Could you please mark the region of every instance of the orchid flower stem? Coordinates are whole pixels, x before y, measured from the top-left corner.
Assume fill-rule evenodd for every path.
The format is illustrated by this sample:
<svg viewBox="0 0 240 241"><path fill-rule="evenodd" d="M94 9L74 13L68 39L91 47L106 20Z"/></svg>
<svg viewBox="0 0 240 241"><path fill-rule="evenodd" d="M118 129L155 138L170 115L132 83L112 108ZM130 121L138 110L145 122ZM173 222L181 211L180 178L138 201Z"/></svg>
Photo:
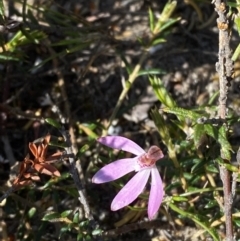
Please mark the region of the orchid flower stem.
<svg viewBox="0 0 240 241"><path fill-rule="evenodd" d="M165 123L165 122L164 118L160 114L157 108L156 108L152 110L151 115L158 130L162 140L168 149L168 155L169 157L172 161L174 165L174 166L177 170L182 186L183 190L187 191L187 186L188 186L183 174L182 169L182 168L179 163L177 157L176 149L173 143L168 129Z"/></svg>
<svg viewBox="0 0 240 241"><path fill-rule="evenodd" d="M174 149L170 147L174 147L172 146L167 147L169 148L169 156L172 161L173 161L175 168L177 168L179 171L179 176L182 186L183 190L185 190L186 191L188 186L185 178L184 177L181 166L180 166L176 156L176 153Z"/></svg>

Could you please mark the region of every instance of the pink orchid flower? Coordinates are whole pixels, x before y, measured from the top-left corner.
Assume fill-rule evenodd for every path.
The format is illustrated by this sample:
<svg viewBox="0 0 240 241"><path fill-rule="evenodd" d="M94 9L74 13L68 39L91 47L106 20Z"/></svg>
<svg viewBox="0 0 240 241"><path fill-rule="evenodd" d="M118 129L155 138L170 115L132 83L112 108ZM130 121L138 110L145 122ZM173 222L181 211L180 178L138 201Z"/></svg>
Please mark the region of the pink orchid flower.
<svg viewBox="0 0 240 241"><path fill-rule="evenodd" d="M92 182L98 184L113 181L123 176L128 173L133 171L137 172L119 192L115 197L112 202L111 206L111 210L114 211L118 210L130 204L142 193L151 173L151 186L148 207L148 216L150 220L154 217L158 210L161 204L164 194L163 184L159 173L157 168L155 164L157 160L163 158L164 156L160 148L156 146L151 146L147 153L138 145L132 141L126 138L119 136L107 136L98 138L98 142L104 145L112 148L121 150L129 152L137 156L136 157L130 158L121 159L113 162L105 166L96 173L92 178Z"/></svg>

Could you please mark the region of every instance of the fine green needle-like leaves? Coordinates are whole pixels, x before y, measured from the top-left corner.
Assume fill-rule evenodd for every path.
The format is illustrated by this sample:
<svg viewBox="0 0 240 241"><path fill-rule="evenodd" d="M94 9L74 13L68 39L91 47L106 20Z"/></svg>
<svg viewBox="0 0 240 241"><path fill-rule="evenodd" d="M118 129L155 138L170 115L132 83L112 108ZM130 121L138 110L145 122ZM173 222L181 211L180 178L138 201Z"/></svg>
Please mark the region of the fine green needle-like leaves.
<svg viewBox="0 0 240 241"><path fill-rule="evenodd" d="M205 221L202 215L201 217L200 215L191 213L177 207L174 203L170 203L169 206L172 210L180 214L185 217L189 218L204 229L209 235L211 235L214 241L220 241L220 237L219 237L217 232L213 229L215 228L210 228L210 226L208 221L205 217Z"/></svg>
<svg viewBox="0 0 240 241"><path fill-rule="evenodd" d="M56 212L51 212L53 213L48 213L43 216L42 220L45 221L54 221L62 216L60 214Z"/></svg>
<svg viewBox="0 0 240 241"><path fill-rule="evenodd" d="M5 19L5 11L4 4L3 0L0 0L0 19L2 23Z"/></svg>
<svg viewBox="0 0 240 241"><path fill-rule="evenodd" d="M221 147L221 154L222 158L224 158L226 160L230 160L231 158L231 154L232 148L228 140L227 135L227 129L224 125L222 126L221 126L219 130L218 141L220 143Z"/></svg>
<svg viewBox="0 0 240 241"><path fill-rule="evenodd" d="M179 117L184 118L188 118L194 121L197 121L198 118L200 118L200 115L197 113L193 111L184 109L185 108L177 107L165 107L161 109L164 112L174 114Z"/></svg>
<svg viewBox="0 0 240 241"><path fill-rule="evenodd" d="M45 122L58 129L62 128L61 127L61 124L57 121L55 119L49 118L45 118Z"/></svg>
<svg viewBox="0 0 240 241"><path fill-rule="evenodd" d="M175 102L166 89L163 84L160 78L158 78L155 76L153 77L149 76L149 80L154 91L160 102L161 102L167 107L171 108L176 107L176 103Z"/></svg>
<svg viewBox="0 0 240 241"><path fill-rule="evenodd" d="M204 140L205 135L206 136L205 132L206 133L204 129L202 124L196 124L193 128L194 130L193 135L195 147L198 148L203 144Z"/></svg>
<svg viewBox="0 0 240 241"><path fill-rule="evenodd" d="M148 13L149 11L149 17L150 29L152 33L154 31L155 23L154 14L150 8L149 9Z"/></svg>
<svg viewBox="0 0 240 241"><path fill-rule="evenodd" d="M66 210L60 214L62 218L63 217L64 219L64 217L68 217L73 211L74 210Z"/></svg>

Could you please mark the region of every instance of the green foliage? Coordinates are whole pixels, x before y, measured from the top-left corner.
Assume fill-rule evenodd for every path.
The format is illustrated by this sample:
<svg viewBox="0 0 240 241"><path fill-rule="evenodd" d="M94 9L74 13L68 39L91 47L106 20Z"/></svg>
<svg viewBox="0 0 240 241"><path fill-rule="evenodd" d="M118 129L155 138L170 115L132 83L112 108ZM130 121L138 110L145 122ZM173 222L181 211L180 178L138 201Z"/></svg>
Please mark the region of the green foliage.
<svg viewBox="0 0 240 241"><path fill-rule="evenodd" d="M0 0L0 21L3 22L5 18L5 10L3 0Z"/></svg>
<svg viewBox="0 0 240 241"><path fill-rule="evenodd" d="M150 46L154 46L158 44L163 43L166 41L165 37L168 33L167 30L169 29L176 23L181 19L179 18L172 18L172 16L177 4L177 1L169 1L165 6L161 14L157 20L156 19L151 9L149 9L149 17L150 29L153 36L150 42Z"/></svg>
<svg viewBox="0 0 240 241"><path fill-rule="evenodd" d="M178 18L172 19L171 18L172 15L177 5L177 1L169 1L165 6L158 20L155 24L154 30L153 32L154 34L159 33L165 30L171 26L179 20Z"/></svg>
<svg viewBox="0 0 240 241"><path fill-rule="evenodd" d="M35 214L37 210L35 207L32 207L28 212L29 219L30 218L32 218Z"/></svg>
<svg viewBox="0 0 240 241"><path fill-rule="evenodd" d="M60 219L61 215L59 213L55 212L51 213L48 213L43 216L42 220L45 221L58 222Z"/></svg>
<svg viewBox="0 0 240 241"><path fill-rule="evenodd" d="M142 121L135 132L135 122L131 122L131 137L142 132L142 128L151 136L151 140L146 139L146 146L158 142L164 153L165 158L156 163L162 175L165 185L165 196L158 218L169 218L169 215L176 216L184 222L188 219L195 223L197 229L201 229L206 237L214 240L220 240L218 226L224 223L221 200L223 189L220 185L220 166L239 176L239 167L230 162L237 147L232 144L230 137L230 128L240 120L229 107L226 122L217 118L217 108L214 104L219 94L219 90L210 97L206 105L188 108L180 106L173 94L168 91L162 77L167 71L154 65L145 67L151 50L157 45L163 47L168 40L167 36L174 32L173 28L180 22L181 17L179 13L175 14L178 1L168 1L161 13L157 13L152 9L148 9L149 31L127 41L115 38L114 24L100 25L101 17L93 15L97 19L88 22L81 14L65 13L50 7L52 1L44 3L41 7L32 5L26 1L19 1L22 20L17 30L9 34L7 29L1 31L0 44L0 60L6 69L10 68L15 60L22 72L33 73L41 67L44 71L35 76L54 75L49 92L58 100L58 95L64 95L61 88L65 88L68 99L62 98L59 105L61 110L67 109L64 102L72 102L68 105L72 120L68 124L75 136L75 160L80 159L82 171L79 175L83 183L83 190L90 201L91 211L99 225L93 225L91 220L85 218L79 198L79 192L73 182L69 169L72 168L64 152L62 156L55 164L61 171L61 177L41 177L34 187L23 187L8 199L5 209L6 218L14 213L14 222L21 220L17 228L17 240L41 240L42 236L50 230L56 228L57 238L64 240L92 240L103 234L102 223L108 228L115 216L108 217L103 220L95 214L100 214L102 199L110 204L109 198L129 180L130 174L102 189L91 185L91 177L102 166L116 159L126 158L126 153L113 151L106 148L99 148L96 142L98 137L106 134L114 120L125 128L119 135L129 135L125 117L139 100L132 101L131 95L140 97L134 83L135 79L148 80L158 101L157 106L149 111L159 136L156 137L152 127L145 127ZM98 67L87 78L85 73L94 68L94 60L102 54L116 57L125 65L110 67L109 72L120 74L124 84L118 100L109 100L110 109L94 119L84 114L88 112L95 114L90 102L97 102L104 98L105 93L119 88L115 79L107 91L102 86L102 66ZM136 205L127 207L127 214L118 222L124 224L129 215L132 222L138 222L145 214L150 189L146 188L136 201ZM58 132L62 127L61 119L50 111L49 105L43 107L49 110L40 116L48 124L46 128L49 132ZM20 113L18 121L27 118L27 113L32 114L24 128L38 121L42 125L36 110L31 110L27 104ZM10 100L10 106L1 105L1 111L11 112L9 121L15 113L18 117L18 103L25 102L18 98L20 92ZM122 46L130 44L140 49L139 62L129 58ZM239 0L234 3L228 2L233 14L236 30L240 33ZM68 146L61 138L52 135L49 150L62 150ZM0 0L0 21L3 26L7 23L3 1ZM21 86L18 82L7 76L6 81L9 85L0 84L9 91L12 83ZM236 227L240 226L238 207L233 213L233 222ZM42 60L37 64L23 65L32 61L31 54L38 56ZM240 50L239 44L231 60L235 61L239 58ZM95 87L96 91L94 98L84 95L85 88L90 93ZM32 106L39 106L37 97L31 96ZM80 94L75 90L75 86L83 88L82 96L75 98ZM62 87L58 84L63 78L66 86ZM164 213L166 207L172 209L168 215ZM86 81L94 82L99 79L94 87ZM84 52L91 53L87 57L80 54ZM25 94L32 94L32 86ZM187 34L192 35L190 29L185 29ZM27 223L31 225L32 230L27 229ZM31 231L38 227L36 235ZM103 107L101 101L96 107ZM48 66L51 65L50 71L46 71ZM112 50L105 54L107 48ZM90 106L83 110L85 104ZM36 127L34 134L39 131ZM75 99L80 100L74 104ZM44 80L40 85L45 85ZM181 21L181 27L185 28ZM78 110L81 114L77 115Z"/></svg>
<svg viewBox="0 0 240 241"><path fill-rule="evenodd" d="M31 31L23 29L21 30L23 31L18 31L14 36L6 45L7 50L8 50L11 52L15 51L17 47L19 47L23 45L26 45L32 43L39 44L42 39L46 38L46 35L42 32L37 30Z"/></svg>
<svg viewBox="0 0 240 241"><path fill-rule="evenodd" d="M58 129L61 129L61 126L59 122L54 119L50 118L46 118L45 121L45 122Z"/></svg>
<svg viewBox="0 0 240 241"><path fill-rule="evenodd" d="M185 108L178 107L168 108L166 107L161 110L164 112L165 112L169 113L174 114L181 119L181 118L185 117L183 118L190 118L191 120L196 122L199 117L200 119L200 114L197 113L193 111L184 109Z"/></svg>
<svg viewBox="0 0 240 241"><path fill-rule="evenodd" d="M231 11L235 12L235 11L238 13L234 13L234 22L238 32L238 35L240 35L240 1L238 0L236 0L236 4L235 2L227 2L230 7L234 9L234 10ZM232 56L232 60L235 61L237 60L240 54L240 44L238 44L237 48L235 50L233 55Z"/></svg>
<svg viewBox="0 0 240 241"><path fill-rule="evenodd" d="M151 32L153 32L155 27L155 20L154 15L151 9L149 7L149 18L150 28Z"/></svg>
<svg viewBox="0 0 240 241"><path fill-rule="evenodd" d="M172 108L176 106L176 104L175 102L166 89L163 84L160 78L158 78L155 76L153 77L149 76L149 80L157 97L161 103L162 102L166 107ZM151 74L150 72L149 74Z"/></svg>
<svg viewBox="0 0 240 241"><path fill-rule="evenodd" d="M211 98L208 106L200 106L196 108L186 109L178 106L164 86L160 78L150 76L149 79L156 95L162 106L159 110L155 108L152 111L152 117L162 141L168 149L169 159L174 160L174 166L177 167L176 171L168 169L166 176L170 176L175 177L176 181L166 186L166 193L177 188L184 187L183 177L188 184L183 195L176 195L172 196L171 202L167 204L172 210L181 215L181 217L190 219L203 229L207 234L211 236L213 240L220 240L215 224L223 223L221 216L221 212L216 212L216 214L207 218L194 209L199 205L192 205L190 200L198 197L201 198L201 204L205 203L205 208L209 210L208 213L220 208L219 203L214 198L215 195L219 195L217 191L222 189L218 188L213 180L215 175L219 173L218 167L219 165L234 173L239 173L239 168L229 162L233 154L232 146L229 141L229 124L237 120L232 113L228 115L225 123L214 116L217 116L216 107L211 104L218 93ZM204 184L203 179L209 181L210 185L204 186L208 188L202 188ZM209 198L206 192L210 192L213 196ZM177 174L182 171L182 176ZM183 203L185 208L181 208Z"/></svg>
<svg viewBox="0 0 240 241"><path fill-rule="evenodd" d="M210 228L209 225L208 217L200 215L201 214L194 214L179 208L175 205L173 204L175 203L170 203L169 206L171 209L180 214L184 217L190 218L193 221L205 230L205 232L208 232L212 237L214 241L220 241L220 238L218 234L214 229L215 228Z"/></svg>

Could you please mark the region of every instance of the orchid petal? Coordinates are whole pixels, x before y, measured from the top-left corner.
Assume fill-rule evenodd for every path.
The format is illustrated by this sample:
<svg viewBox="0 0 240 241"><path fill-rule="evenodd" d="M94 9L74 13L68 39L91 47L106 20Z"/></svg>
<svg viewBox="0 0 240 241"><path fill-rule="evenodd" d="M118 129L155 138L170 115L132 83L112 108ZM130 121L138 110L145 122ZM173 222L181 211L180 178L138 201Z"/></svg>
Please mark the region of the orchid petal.
<svg viewBox="0 0 240 241"><path fill-rule="evenodd" d="M163 154L161 149L157 146L151 146L147 153L148 157L149 158L156 161L164 157L164 154Z"/></svg>
<svg viewBox="0 0 240 241"><path fill-rule="evenodd" d="M102 168L93 176L92 181L93 183L97 183L98 184L107 182L115 180L121 177L134 170L135 169L136 161L137 158L127 158L125 159L121 159L113 162L107 165Z"/></svg>
<svg viewBox="0 0 240 241"><path fill-rule="evenodd" d="M151 176L152 178L151 183L151 187L149 199L148 210L148 216L150 220L154 217L158 210L161 204L164 194L163 184L158 170L156 166L151 169Z"/></svg>
<svg viewBox="0 0 240 241"><path fill-rule="evenodd" d="M112 148L126 151L132 153L136 155L141 155L145 153L145 152L139 145L127 138L119 136L104 136L106 137L101 137L97 139L97 141L104 145L105 145Z"/></svg>
<svg viewBox="0 0 240 241"><path fill-rule="evenodd" d="M112 202L111 206L111 210L114 211L118 210L128 205L134 201L143 191L149 177L151 170L152 169L144 169L140 171L120 190L120 191L116 196Z"/></svg>

